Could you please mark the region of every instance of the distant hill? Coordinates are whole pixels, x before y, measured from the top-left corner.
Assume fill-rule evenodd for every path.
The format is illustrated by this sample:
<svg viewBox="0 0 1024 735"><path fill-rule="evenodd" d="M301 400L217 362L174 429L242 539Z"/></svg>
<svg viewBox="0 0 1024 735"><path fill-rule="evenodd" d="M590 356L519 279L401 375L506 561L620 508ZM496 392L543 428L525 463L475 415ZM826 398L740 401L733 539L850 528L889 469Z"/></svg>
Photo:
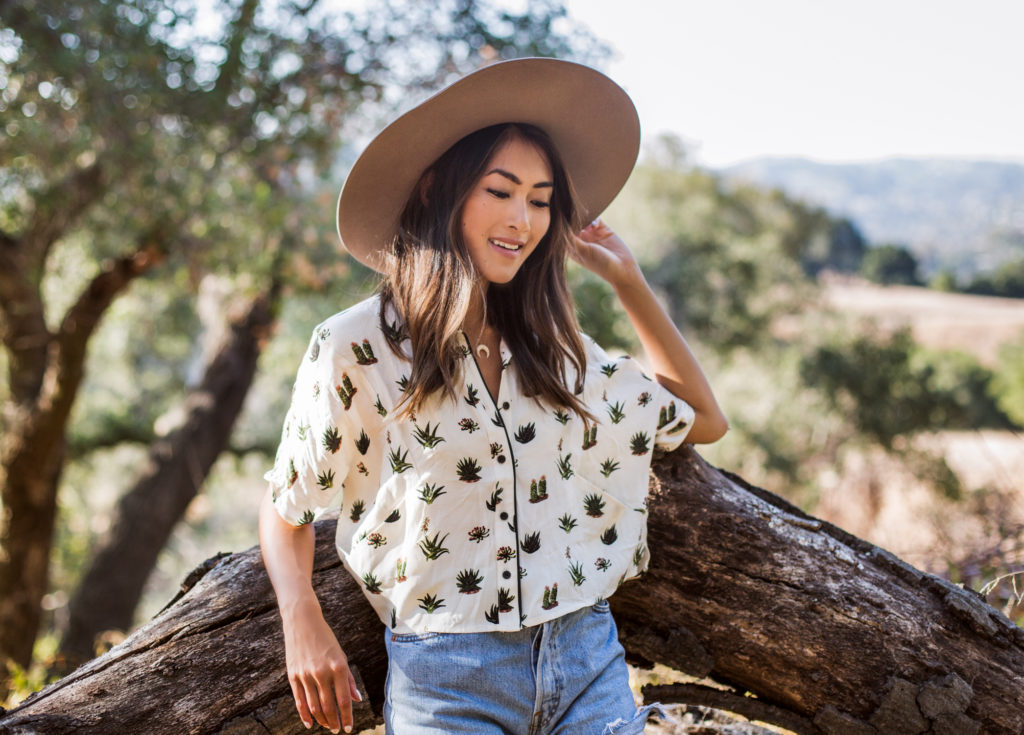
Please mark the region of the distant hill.
<svg viewBox="0 0 1024 735"><path fill-rule="evenodd" d="M792 196L824 207L832 213L852 219L871 244L894 243L905 245L918 257L925 275L949 267L963 277L994 268L1009 259L1024 256L1024 164L1006 162L935 159L892 158L874 162L846 164L827 164L799 158L758 158L720 170L723 177L781 189Z"/></svg>

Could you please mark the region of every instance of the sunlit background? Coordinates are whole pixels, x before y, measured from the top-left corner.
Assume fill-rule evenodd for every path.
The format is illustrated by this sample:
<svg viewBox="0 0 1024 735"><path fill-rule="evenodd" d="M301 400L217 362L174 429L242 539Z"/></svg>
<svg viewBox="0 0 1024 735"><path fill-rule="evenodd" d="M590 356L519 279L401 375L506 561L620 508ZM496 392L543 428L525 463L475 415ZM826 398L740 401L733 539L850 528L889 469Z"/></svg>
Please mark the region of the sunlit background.
<svg viewBox="0 0 1024 735"><path fill-rule="evenodd" d="M373 277L337 250L332 223L337 192L355 155L382 123L465 71L500 58L549 53L594 64L612 75L635 99L644 134L640 164L606 218L633 247L652 284L696 350L732 423L726 439L700 451L708 459L925 569L987 592L992 603L1020 621L1020 575L1024 565L1024 126L1022 2L893 0L882 2L565 0L482 2L325 1L303 18L284 0L261 2L250 29L237 1L202 3L192 19L175 20L186 0L43 1L12 8L0 22L0 308L6 348L1 354L6 505L28 485L6 470L55 383L68 386L70 416L50 424L48 464L56 506L49 586L40 592L39 642L16 655L14 701L59 673L85 574L117 576L95 560L119 533L128 550L105 564L137 559L117 499L142 492L177 498L166 531L121 622L99 623L101 649L161 609L187 572L217 551L239 551L256 543L255 516L299 361L315 324L372 292ZM55 336L76 302L115 263L124 277L84 348L82 384L44 368L62 352ZM640 347L610 289L585 272L570 270L582 326L610 350L637 353ZM258 338L234 372L255 377L216 394L213 413L201 413L206 387L239 320L259 317ZM224 448L179 476L149 460L218 413L227 424L195 441ZM226 32L247 27L234 53Z"/></svg>

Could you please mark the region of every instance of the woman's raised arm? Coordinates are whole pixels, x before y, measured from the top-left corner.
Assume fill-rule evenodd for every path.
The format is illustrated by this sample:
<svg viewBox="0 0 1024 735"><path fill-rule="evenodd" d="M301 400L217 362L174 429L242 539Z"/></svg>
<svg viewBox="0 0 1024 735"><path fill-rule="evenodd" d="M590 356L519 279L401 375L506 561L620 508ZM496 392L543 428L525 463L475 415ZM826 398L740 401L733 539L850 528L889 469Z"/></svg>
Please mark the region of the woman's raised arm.
<svg viewBox="0 0 1024 735"><path fill-rule="evenodd" d="M613 287L639 338L658 382L694 409L695 418L686 440L695 443L711 443L722 437L728 429L728 421L718 405L710 386L687 342L655 297L628 246L603 222L597 221L584 229L576 239L575 260L605 280Z"/></svg>

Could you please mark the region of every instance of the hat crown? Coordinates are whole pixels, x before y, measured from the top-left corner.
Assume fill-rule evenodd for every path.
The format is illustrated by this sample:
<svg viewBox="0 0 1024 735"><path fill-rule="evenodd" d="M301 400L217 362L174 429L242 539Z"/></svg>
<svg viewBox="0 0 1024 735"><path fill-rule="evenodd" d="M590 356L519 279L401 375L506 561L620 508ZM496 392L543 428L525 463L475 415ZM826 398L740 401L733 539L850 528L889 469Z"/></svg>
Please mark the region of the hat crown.
<svg viewBox="0 0 1024 735"><path fill-rule="evenodd" d="M501 123L528 123L542 129L551 139L565 165L587 220L595 218L606 208L624 184L636 161L639 150L639 122L636 111L626 92L603 73L582 64L551 58L523 58L492 64L460 78L394 120L375 137L358 158L344 184L338 202L337 227L343 246L362 263L379 270L378 255L394 238L405 203L423 172L451 146L475 130Z"/></svg>

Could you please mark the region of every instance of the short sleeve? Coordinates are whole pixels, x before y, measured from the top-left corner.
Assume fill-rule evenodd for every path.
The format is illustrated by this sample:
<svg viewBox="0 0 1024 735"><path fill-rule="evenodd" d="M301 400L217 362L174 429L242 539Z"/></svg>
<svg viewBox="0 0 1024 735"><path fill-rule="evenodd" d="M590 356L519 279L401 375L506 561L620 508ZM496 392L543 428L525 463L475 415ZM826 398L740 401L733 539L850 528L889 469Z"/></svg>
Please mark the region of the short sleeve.
<svg viewBox="0 0 1024 735"><path fill-rule="evenodd" d="M275 507L284 520L296 526L312 522L325 512L338 507L343 484L350 463L343 446L352 443L343 441L351 432L355 422L349 411L352 401L348 392L351 379L336 349L329 330L320 325L314 332L296 377L273 468L264 474L264 478L270 483Z"/></svg>
<svg viewBox="0 0 1024 735"><path fill-rule="evenodd" d="M656 395L656 402L658 406L658 421L654 443L656 448L666 451L674 450L682 444L692 425L695 415L694 409L685 401L677 397L670 391L654 381L657 390Z"/></svg>

